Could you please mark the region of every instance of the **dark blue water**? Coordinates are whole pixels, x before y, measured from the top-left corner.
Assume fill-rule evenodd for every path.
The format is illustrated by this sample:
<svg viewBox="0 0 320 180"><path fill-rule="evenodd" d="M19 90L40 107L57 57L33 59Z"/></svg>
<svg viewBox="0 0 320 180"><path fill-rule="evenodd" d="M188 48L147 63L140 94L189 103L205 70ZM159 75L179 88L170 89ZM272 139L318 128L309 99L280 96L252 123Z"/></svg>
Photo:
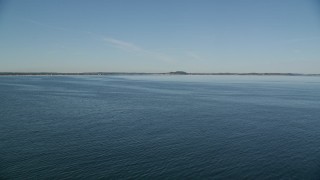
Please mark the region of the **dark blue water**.
<svg viewBox="0 0 320 180"><path fill-rule="evenodd" d="M210 76L52 76L0 77L0 179L96 179L100 178L113 179L198 179L320 179L320 77Z"/></svg>

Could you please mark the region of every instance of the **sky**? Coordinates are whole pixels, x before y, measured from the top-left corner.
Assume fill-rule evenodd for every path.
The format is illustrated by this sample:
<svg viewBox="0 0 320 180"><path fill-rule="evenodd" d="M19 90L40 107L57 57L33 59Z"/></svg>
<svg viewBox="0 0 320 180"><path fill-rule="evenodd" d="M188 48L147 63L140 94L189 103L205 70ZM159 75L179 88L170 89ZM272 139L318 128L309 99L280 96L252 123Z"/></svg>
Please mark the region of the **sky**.
<svg viewBox="0 0 320 180"><path fill-rule="evenodd" d="M271 72L292 73L320 73L320 0L314 0L84 0L0 0L0 72L168 72L180 70L191 72L206 72L210 73L229 72Z"/></svg>

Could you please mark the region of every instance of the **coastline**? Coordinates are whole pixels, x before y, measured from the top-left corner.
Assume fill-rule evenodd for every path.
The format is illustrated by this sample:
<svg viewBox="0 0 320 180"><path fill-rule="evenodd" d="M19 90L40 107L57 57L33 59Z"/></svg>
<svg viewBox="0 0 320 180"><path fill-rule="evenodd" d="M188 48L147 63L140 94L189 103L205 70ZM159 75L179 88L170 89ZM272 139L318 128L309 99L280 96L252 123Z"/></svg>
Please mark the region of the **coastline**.
<svg viewBox="0 0 320 180"><path fill-rule="evenodd" d="M92 75L210 75L214 76L219 75L227 75L248 76L320 76L320 74L311 74L291 73L188 73L184 72L182 73L176 72L162 73L137 73L117 72L93 72L71 73L67 73L47 72L0 72L0 76L71 76L78 76L87 75L85 76Z"/></svg>

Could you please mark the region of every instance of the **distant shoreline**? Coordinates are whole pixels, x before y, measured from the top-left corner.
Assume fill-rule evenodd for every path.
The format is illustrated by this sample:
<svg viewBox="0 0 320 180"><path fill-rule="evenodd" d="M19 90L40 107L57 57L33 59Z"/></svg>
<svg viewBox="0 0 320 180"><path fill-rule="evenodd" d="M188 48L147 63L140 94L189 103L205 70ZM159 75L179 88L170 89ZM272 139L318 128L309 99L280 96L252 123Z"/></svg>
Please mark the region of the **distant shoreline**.
<svg viewBox="0 0 320 180"><path fill-rule="evenodd" d="M311 74L291 73L188 73L181 71L175 71L177 72L161 73L138 73L118 72L93 72L73 73L66 73L46 72L0 72L0 76L50 76L79 75L227 75L252 76L320 76L320 74Z"/></svg>

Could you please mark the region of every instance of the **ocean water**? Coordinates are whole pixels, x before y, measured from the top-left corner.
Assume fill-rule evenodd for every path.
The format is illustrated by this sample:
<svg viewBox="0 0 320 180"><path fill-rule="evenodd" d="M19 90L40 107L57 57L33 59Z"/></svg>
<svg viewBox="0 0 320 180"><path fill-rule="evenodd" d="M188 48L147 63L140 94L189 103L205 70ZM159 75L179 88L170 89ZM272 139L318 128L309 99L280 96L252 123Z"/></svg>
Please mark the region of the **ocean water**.
<svg viewBox="0 0 320 180"><path fill-rule="evenodd" d="M0 76L0 179L183 179L320 179L320 77L262 76L151 76Z"/></svg>

